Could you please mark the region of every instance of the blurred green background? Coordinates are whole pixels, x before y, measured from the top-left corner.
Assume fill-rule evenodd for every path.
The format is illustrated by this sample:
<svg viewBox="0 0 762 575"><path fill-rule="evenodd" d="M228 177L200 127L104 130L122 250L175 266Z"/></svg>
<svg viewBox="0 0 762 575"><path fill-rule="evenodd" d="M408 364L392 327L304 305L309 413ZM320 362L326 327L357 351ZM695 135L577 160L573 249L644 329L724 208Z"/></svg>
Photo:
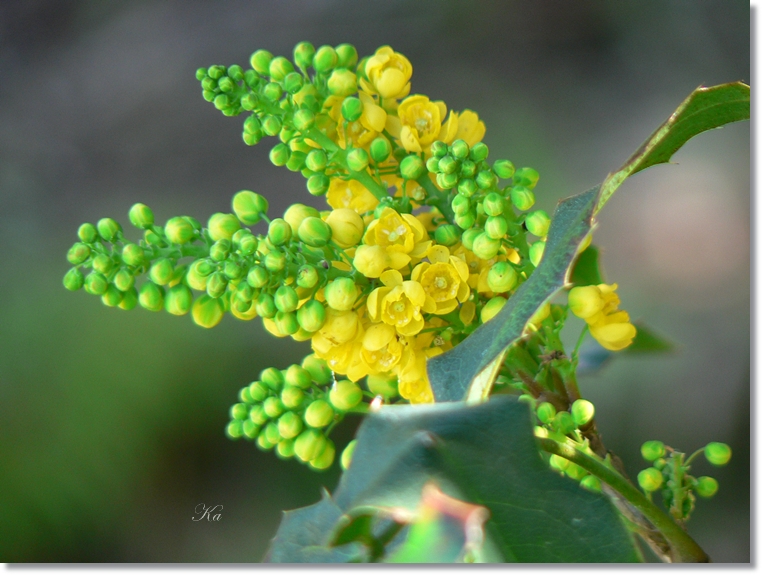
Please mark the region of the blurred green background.
<svg viewBox="0 0 762 575"><path fill-rule="evenodd" d="M300 39L322 44L354 43L362 56L388 43L414 63L413 92L444 100L452 109L472 108L484 119L492 155L539 169L538 205L551 211L557 199L589 188L624 161L697 85L750 79L750 11L744 1L419 1L354 2L350 0L257 2L11 0L0 3L0 242L4 253L0 287L0 560L7 562L247 562L260 560L283 510L316 502L321 484L333 490L339 472L315 473L292 461L283 462L247 443L227 441L223 430L238 390L267 366L285 367L307 354L306 345L271 338L258 323L227 318L211 332L194 326L188 317L104 308L92 295L65 292L60 280L68 268L65 256L80 223L110 216L126 223L128 209L136 200L152 206L159 222L184 213L204 220L215 211L228 211L231 195L243 188L266 194L276 215L293 201L322 204L307 194L301 176L269 165L267 143L250 149L241 142L241 119L224 117L202 98L194 73L200 65L243 63L257 47L287 56ZM618 359L598 374L581 379L582 391L598 406L598 424L608 447L623 458L632 476L640 469L639 444L655 437L689 452L714 439L731 444L735 454L730 466L716 471L699 462L694 471L718 477L721 489L713 501L700 501L688 530L718 563L750 561L750 247L750 127L745 122L699 136L676 155L672 166L658 166L628 181L602 214L597 235L608 280L619 283L623 309L680 343L678 353L659 357ZM191 521L199 503L224 506L220 523ZM352 438L357 421L347 421L337 432L340 447Z"/></svg>

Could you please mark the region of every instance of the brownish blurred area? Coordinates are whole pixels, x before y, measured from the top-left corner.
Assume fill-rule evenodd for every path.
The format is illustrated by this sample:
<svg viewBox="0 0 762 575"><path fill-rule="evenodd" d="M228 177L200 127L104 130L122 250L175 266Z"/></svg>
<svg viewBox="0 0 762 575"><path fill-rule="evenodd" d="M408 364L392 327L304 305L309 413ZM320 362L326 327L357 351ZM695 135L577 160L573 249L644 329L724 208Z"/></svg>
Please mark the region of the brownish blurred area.
<svg viewBox="0 0 762 575"><path fill-rule="evenodd" d="M225 438L224 428L238 391L268 365L283 368L308 354L308 346L270 337L257 321L246 323L230 318L208 331L168 314L108 309L92 296L64 291L65 255L80 223L110 216L126 223L129 206L138 201L151 205L159 222L185 213L204 221L214 212L227 211L234 192L250 188L268 197L274 215L296 200L320 207L323 201L307 194L302 176L270 165L268 139L252 149L241 141L241 118L226 118L202 99L195 68L217 64L245 64L255 48L289 56L297 41L325 44L354 43L362 56L387 43L413 62L413 92L444 100L453 109L473 108L485 122L491 155L539 170L538 206L551 211L559 198L589 189L622 163L696 86L750 79L750 15L748 3L734 0L583 0L360 2L345 0L263 2L8 0L0 3L0 340L0 560L8 562L247 562L260 560L280 520L280 511L318 501L320 487L335 488L338 470L320 474ZM688 530L718 563L750 561L750 127L744 122L698 136L674 157L674 165L655 167L627 182L602 212L594 242L602 248L606 280L618 283L623 308L679 344L677 353L662 356L618 358L598 374L582 378L582 392L596 404L598 424L608 447L623 458L632 477L643 467L638 445L653 438L689 452L711 441L727 441L735 452L729 467L717 470L699 462L696 473L716 476L721 488L714 500L700 501ZM219 523L190 521L199 503L225 506ZM345 421L336 436L340 448L352 438L357 421Z"/></svg>

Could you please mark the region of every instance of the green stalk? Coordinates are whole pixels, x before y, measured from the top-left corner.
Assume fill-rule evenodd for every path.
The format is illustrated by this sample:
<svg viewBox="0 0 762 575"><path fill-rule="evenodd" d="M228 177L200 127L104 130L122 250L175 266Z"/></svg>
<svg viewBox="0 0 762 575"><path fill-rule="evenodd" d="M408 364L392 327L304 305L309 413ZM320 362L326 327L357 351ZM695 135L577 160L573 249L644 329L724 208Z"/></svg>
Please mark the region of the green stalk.
<svg viewBox="0 0 762 575"><path fill-rule="evenodd" d="M580 466L607 484L622 496L657 528L669 543L672 549L672 558L674 562L710 562L709 557L695 541L665 513L649 500L634 486L618 473L606 466L601 462L590 456L577 450L574 446L567 443L560 443L550 438L538 438L539 445L546 452L560 456Z"/></svg>

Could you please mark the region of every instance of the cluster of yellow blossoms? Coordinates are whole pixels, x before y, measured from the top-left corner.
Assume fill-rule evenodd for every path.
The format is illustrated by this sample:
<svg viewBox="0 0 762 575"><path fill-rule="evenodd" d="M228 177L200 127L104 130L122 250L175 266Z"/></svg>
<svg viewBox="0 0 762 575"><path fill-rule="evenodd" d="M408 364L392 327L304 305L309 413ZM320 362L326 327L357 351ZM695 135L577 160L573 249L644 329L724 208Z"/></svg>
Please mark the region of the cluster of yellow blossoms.
<svg viewBox="0 0 762 575"><path fill-rule="evenodd" d="M616 293L617 284L601 284L597 285L574 287L569 294L568 301L570 310L577 316L585 320L592 336L605 348L614 351L623 349L631 344L636 334L636 328L631 323L627 312L619 310L620 299Z"/></svg>

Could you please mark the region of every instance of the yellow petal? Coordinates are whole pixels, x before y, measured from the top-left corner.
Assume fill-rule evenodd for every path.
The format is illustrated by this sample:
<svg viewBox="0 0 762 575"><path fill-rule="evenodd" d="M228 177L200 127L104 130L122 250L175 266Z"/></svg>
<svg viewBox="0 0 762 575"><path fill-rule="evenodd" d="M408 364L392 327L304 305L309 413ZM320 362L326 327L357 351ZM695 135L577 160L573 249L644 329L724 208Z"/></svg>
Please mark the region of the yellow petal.
<svg viewBox="0 0 762 575"><path fill-rule="evenodd" d="M422 262L416 266L412 271L411 276L411 280L416 281L420 281L420 277L431 264L427 262Z"/></svg>
<svg viewBox="0 0 762 575"><path fill-rule="evenodd" d="M458 129L458 114L451 110L446 122L442 126L439 133L438 139L443 141L449 144L454 140ZM442 117L444 117L443 113Z"/></svg>
<svg viewBox="0 0 762 575"><path fill-rule="evenodd" d="M440 245L433 245L427 250L427 255L431 263L444 263L448 262L450 258L450 254L448 248L444 246Z"/></svg>
<svg viewBox="0 0 762 575"><path fill-rule="evenodd" d="M412 336L420 332L422 328L423 329L425 321L421 318L414 318L406 325L401 327L397 326L397 330L401 335L408 336Z"/></svg>
<svg viewBox="0 0 762 575"><path fill-rule="evenodd" d="M390 288L403 284L403 278L401 273L395 269L390 269L381 274L380 279L384 285Z"/></svg>
<svg viewBox="0 0 762 575"><path fill-rule="evenodd" d="M426 254L432 243L431 241L427 241L421 242L415 244L415 245L410 253L411 257L413 257L418 259L422 259Z"/></svg>
<svg viewBox="0 0 762 575"><path fill-rule="evenodd" d="M396 251L392 252L388 252L388 254L390 261L389 267L398 270L402 268L408 264L411 260L410 256L406 254Z"/></svg>
<svg viewBox="0 0 762 575"><path fill-rule="evenodd" d="M395 328L384 323L378 323L369 327L364 336L362 344L364 348L370 351L377 351L387 346L395 335Z"/></svg>
<svg viewBox="0 0 762 575"><path fill-rule="evenodd" d="M469 325L473 320L475 316L476 310L475 302L467 301L462 304L459 314L459 318L461 322L465 325Z"/></svg>
<svg viewBox="0 0 762 575"><path fill-rule="evenodd" d="M402 285L404 292L413 305L420 307L424 305L426 298L426 293L423 287L420 283L413 281L405 281Z"/></svg>
<svg viewBox="0 0 762 575"><path fill-rule="evenodd" d="M454 299L441 302L437 302L437 311L435 312L437 315L441 315L449 313L458 307L458 303L456 299Z"/></svg>
<svg viewBox="0 0 762 575"><path fill-rule="evenodd" d="M401 134L402 124L399 118L391 115L387 115L386 120L386 131L395 138L399 139Z"/></svg>
<svg viewBox="0 0 762 575"><path fill-rule="evenodd" d="M401 143L406 151L420 153L422 150L421 146L418 140L418 133L416 129L405 125L406 126L402 126L399 138Z"/></svg>

